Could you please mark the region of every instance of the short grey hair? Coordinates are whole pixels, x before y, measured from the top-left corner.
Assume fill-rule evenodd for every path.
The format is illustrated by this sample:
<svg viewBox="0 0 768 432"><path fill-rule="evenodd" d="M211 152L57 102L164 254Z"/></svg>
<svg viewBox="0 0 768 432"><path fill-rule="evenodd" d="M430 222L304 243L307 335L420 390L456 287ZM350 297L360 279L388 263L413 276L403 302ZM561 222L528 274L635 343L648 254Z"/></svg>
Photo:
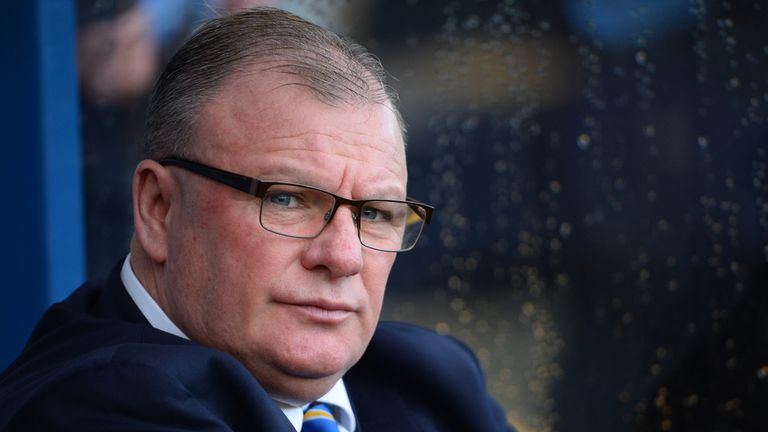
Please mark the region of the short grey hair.
<svg viewBox="0 0 768 432"><path fill-rule="evenodd" d="M172 57L157 81L150 101L144 133L145 157L156 160L170 156L185 156L194 139L195 123L202 106L214 96L219 87L226 78L250 66L263 65L264 69L294 75L323 102L333 106L340 103L355 104L388 103L396 117L404 136L405 128L397 106L397 94L386 82L386 74L379 60L363 47L343 37L282 10L262 7L212 19L203 25Z"/></svg>

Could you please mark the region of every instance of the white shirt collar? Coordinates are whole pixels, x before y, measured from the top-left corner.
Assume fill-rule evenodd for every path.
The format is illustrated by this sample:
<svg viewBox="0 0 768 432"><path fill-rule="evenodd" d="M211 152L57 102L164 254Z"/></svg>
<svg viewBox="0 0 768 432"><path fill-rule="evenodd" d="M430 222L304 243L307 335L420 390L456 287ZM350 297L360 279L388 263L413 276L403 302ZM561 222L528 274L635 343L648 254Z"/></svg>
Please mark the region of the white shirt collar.
<svg viewBox="0 0 768 432"><path fill-rule="evenodd" d="M121 279L130 297L153 328L169 333L188 340L190 339L175 325L149 294L137 278L130 265L130 254L127 255L121 270ZM318 401L332 405L333 411L340 428L340 432L355 432L356 422L349 398L343 380L338 380L328 393L318 399ZM277 402L278 405L297 431L300 431L303 418L303 407L296 407Z"/></svg>
<svg viewBox="0 0 768 432"><path fill-rule="evenodd" d="M343 380L338 380L328 393L317 399L316 401L330 405L334 416L339 426L340 432L350 432L355 431L356 426L356 422L350 401ZM278 405L288 418L296 430L300 431L303 419L303 413L308 405L297 407L278 402Z"/></svg>
<svg viewBox="0 0 768 432"><path fill-rule="evenodd" d="M123 264L121 271L121 279L129 295L144 316L154 328L174 335L189 340L189 337L184 334L169 318L149 294L137 278L132 270L130 263L130 255L129 253Z"/></svg>
<svg viewBox="0 0 768 432"><path fill-rule="evenodd" d="M340 432L350 432L355 430L356 426L356 421L349 397L344 382L340 378L328 393L327 393L316 401L332 405L334 416L340 427Z"/></svg>

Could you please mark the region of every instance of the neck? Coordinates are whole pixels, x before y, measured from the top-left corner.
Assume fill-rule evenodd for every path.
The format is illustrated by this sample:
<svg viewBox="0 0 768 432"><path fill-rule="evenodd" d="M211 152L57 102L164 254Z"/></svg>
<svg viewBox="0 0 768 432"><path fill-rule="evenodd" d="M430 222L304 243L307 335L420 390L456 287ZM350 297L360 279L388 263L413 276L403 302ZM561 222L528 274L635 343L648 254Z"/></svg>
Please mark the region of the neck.
<svg viewBox="0 0 768 432"><path fill-rule="evenodd" d="M163 308L163 303L159 297L158 282L162 270L161 266L151 260L141 247L135 236L131 240L130 250L131 254L130 261L131 268L139 281L147 292L160 307Z"/></svg>

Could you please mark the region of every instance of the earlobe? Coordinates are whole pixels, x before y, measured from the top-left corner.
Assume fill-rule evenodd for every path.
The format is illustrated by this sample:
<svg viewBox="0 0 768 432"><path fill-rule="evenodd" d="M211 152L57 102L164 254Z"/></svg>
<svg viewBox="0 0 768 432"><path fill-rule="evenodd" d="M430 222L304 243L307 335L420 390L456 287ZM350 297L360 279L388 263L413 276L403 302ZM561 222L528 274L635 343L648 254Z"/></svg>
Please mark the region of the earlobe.
<svg viewBox="0 0 768 432"><path fill-rule="evenodd" d="M164 263L167 257L168 243L168 222L171 200L174 190L174 180L169 170L152 160L143 160L138 165L134 173L132 189L133 194L133 210L135 234L140 245L150 259L159 264Z"/></svg>

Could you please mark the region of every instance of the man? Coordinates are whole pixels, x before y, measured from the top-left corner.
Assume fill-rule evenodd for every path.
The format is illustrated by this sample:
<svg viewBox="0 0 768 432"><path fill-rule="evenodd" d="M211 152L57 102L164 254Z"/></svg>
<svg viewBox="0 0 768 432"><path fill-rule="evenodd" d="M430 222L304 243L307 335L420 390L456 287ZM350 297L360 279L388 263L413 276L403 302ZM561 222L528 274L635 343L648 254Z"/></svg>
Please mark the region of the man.
<svg viewBox="0 0 768 432"><path fill-rule="evenodd" d="M105 284L88 283L46 313L19 359L0 378L0 430L54 430L477 431L511 430L501 409L489 398L475 357L457 341L410 325L378 322L387 277L397 253L412 248L431 215L432 207L406 198L406 169L402 126L379 63L362 48L287 13L272 9L256 9L209 22L175 55L158 81L150 108L146 132L147 158L137 166L133 181L134 235L129 256ZM324 422L333 429L314 429Z"/></svg>

